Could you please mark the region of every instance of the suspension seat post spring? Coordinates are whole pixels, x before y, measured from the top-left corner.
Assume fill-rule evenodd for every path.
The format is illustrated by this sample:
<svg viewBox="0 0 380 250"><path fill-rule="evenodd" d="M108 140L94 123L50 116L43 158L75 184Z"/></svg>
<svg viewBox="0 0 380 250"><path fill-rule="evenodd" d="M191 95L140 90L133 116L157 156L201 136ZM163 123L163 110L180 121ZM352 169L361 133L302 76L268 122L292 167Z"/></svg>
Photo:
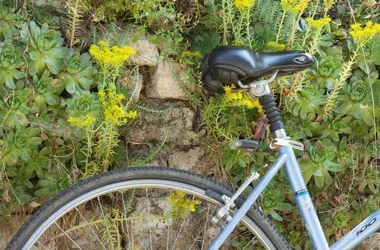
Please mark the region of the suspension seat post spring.
<svg viewBox="0 0 380 250"><path fill-rule="evenodd" d="M273 94L269 94L259 97L259 101L268 120L268 122L270 126L270 130L272 135L276 133L274 132L282 129L284 129L284 125L282 121L281 120L280 114L276 105L276 102Z"/></svg>

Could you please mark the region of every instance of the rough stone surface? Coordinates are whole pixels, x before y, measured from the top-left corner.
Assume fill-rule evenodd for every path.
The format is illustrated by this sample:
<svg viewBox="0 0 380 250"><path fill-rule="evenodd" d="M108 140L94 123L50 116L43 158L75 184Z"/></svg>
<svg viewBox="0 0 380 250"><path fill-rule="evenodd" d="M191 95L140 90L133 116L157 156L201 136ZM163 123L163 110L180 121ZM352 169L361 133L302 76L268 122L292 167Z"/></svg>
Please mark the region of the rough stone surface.
<svg viewBox="0 0 380 250"><path fill-rule="evenodd" d="M167 133L166 142L173 142L181 145L184 139L184 132L188 130L192 130L195 116L195 112L191 109L187 107L178 108L174 108L162 114L147 114L140 112L134 124L129 124L123 132L126 138L126 141L135 141L137 136L139 141L147 142L150 141L163 141Z"/></svg>
<svg viewBox="0 0 380 250"><path fill-rule="evenodd" d="M146 88L146 93L147 97L152 98L165 99L169 99L186 100L187 98L185 94L180 87L180 79L184 79L185 72L176 64L165 61L161 61L158 65L153 75L151 84L148 84Z"/></svg>
<svg viewBox="0 0 380 250"><path fill-rule="evenodd" d="M66 1L60 0L31 0L32 4L36 6L34 7L42 8L55 11L55 12L62 13L66 13Z"/></svg>
<svg viewBox="0 0 380 250"><path fill-rule="evenodd" d="M168 158L168 162L170 167L172 167L189 171L200 173L205 175L209 175L214 170L208 160L207 155L204 149L200 147L196 147L187 151L178 151L172 154Z"/></svg>
<svg viewBox="0 0 380 250"><path fill-rule="evenodd" d="M131 65L142 66L156 66L158 63L159 54L157 45L150 43L145 33L139 32L138 31L138 27L136 26L130 26L130 37L134 38L136 36L136 40L132 39L129 43L129 46L133 47L136 51L136 53L134 56L130 57L130 63Z"/></svg>
<svg viewBox="0 0 380 250"><path fill-rule="evenodd" d="M139 73L133 72L129 72L123 76L120 81L122 82L120 83L132 93L132 99L135 100L139 100L140 98L141 91L143 87L143 76Z"/></svg>

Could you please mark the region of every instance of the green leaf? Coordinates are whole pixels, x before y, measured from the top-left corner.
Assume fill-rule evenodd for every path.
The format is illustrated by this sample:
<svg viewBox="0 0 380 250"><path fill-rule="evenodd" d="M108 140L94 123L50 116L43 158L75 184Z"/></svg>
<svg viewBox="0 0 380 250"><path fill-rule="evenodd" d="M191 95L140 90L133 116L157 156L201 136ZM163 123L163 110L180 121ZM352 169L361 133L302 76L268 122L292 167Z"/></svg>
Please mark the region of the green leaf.
<svg viewBox="0 0 380 250"><path fill-rule="evenodd" d="M29 64L29 74L33 76L36 75L40 67L40 60L36 61L34 61Z"/></svg>
<svg viewBox="0 0 380 250"><path fill-rule="evenodd" d="M241 158L239 156L238 161L239 162L237 162L240 167L245 167L246 166L246 162Z"/></svg>
<svg viewBox="0 0 380 250"><path fill-rule="evenodd" d="M29 52L29 54L30 58L34 61L37 61L40 57L41 56L38 50L33 50Z"/></svg>
<svg viewBox="0 0 380 250"><path fill-rule="evenodd" d="M38 145L42 143L42 142L41 138L37 137L32 137L34 138L30 138L28 141L29 144L32 145Z"/></svg>
<svg viewBox="0 0 380 250"><path fill-rule="evenodd" d="M287 203L280 203L276 208L277 210L284 211L290 211L292 207L291 204Z"/></svg>
<svg viewBox="0 0 380 250"><path fill-rule="evenodd" d="M302 173L305 183L308 183L313 175L313 173L312 169L310 169L304 172L302 172Z"/></svg>
<svg viewBox="0 0 380 250"><path fill-rule="evenodd" d="M365 123L369 126L373 126L374 124L374 119L370 112L368 108L361 110L363 111L362 116L363 114L362 118Z"/></svg>
<svg viewBox="0 0 380 250"><path fill-rule="evenodd" d="M353 108L352 112L355 118L357 119L361 119L363 115L362 112L362 110L360 104L355 104L357 105L353 105L352 110Z"/></svg>
<svg viewBox="0 0 380 250"><path fill-rule="evenodd" d="M283 219L277 212L273 211L272 210L271 215L275 220L279 221L283 221Z"/></svg>
<svg viewBox="0 0 380 250"><path fill-rule="evenodd" d="M15 89L16 87L13 80L13 76L11 75L5 75L4 78L5 83L7 87L11 89Z"/></svg>
<svg viewBox="0 0 380 250"><path fill-rule="evenodd" d="M75 81L71 78L67 78L65 81L65 88L68 93L73 94L74 94L76 90Z"/></svg>
<svg viewBox="0 0 380 250"><path fill-rule="evenodd" d="M341 105L341 106L336 109L336 113L337 112L341 114L345 114L348 113L351 109L352 108L352 104L348 101L347 101L345 102Z"/></svg>
<svg viewBox="0 0 380 250"><path fill-rule="evenodd" d="M336 172L340 172L341 170L341 165L337 163L334 163L329 161L325 161L323 164L323 168L329 171Z"/></svg>
<svg viewBox="0 0 380 250"><path fill-rule="evenodd" d="M51 93L45 95L46 104L47 102L50 105L56 105L60 103L60 98L57 96L53 94L49 94Z"/></svg>
<svg viewBox="0 0 380 250"><path fill-rule="evenodd" d="M367 64L365 60L360 60L358 64L361 69L368 75L371 73L371 69L368 63Z"/></svg>
<svg viewBox="0 0 380 250"><path fill-rule="evenodd" d="M322 187L323 189L324 183L324 177L322 176L314 176L315 183L317 187L321 189Z"/></svg>
<svg viewBox="0 0 380 250"><path fill-rule="evenodd" d="M44 61L46 64L50 72L54 74L58 74L58 66L57 66L55 61L53 60L48 56L44 56Z"/></svg>
<svg viewBox="0 0 380 250"><path fill-rule="evenodd" d="M27 151L25 150L21 150L20 157L21 159L25 161L29 161L30 159L30 157Z"/></svg>
<svg viewBox="0 0 380 250"><path fill-rule="evenodd" d="M330 175L326 169L321 169L324 180L325 183L329 185L330 184L332 183L332 179Z"/></svg>

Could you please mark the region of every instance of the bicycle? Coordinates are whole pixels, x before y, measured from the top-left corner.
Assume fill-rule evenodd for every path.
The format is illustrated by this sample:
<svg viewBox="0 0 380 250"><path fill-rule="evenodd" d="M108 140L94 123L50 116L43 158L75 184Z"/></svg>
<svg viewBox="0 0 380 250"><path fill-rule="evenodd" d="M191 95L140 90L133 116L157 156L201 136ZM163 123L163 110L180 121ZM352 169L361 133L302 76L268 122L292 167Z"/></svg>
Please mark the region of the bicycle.
<svg viewBox="0 0 380 250"><path fill-rule="evenodd" d="M261 193L283 165L295 199L314 248L318 250L333 249L345 250L353 248L380 228L380 209L362 222L345 236L329 247L301 173L293 149L304 149L302 144L292 140L287 136L272 94L268 84L274 80L276 76L290 74L309 68L314 62L313 57L306 52L294 51L267 53L253 52L245 48L222 46L216 48L203 58L202 68L203 74L202 80L206 89L212 93L223 92L224 84L238 83L237 91L246 91L251 98L258 98L268 121L273 139L268 150L279 150L279 157L254 188L247 198L242 198L242 193L252 181L258 178L258 174L253 172L236 192L230 188L204 176L180 170L163 167L137 167L106 172L78 183L65 190L42 206L19 230L5 249L9 250L30 249L199 249L226 249L242 242L241 248L292 249L269 219L258 208L253 205ZM259 142L252 140L236 140L231 142L230 146L236 149L256 150ZM267 80L257 80L259 77L271 75ZM117 206L110 206L117 202Z"/></svg>

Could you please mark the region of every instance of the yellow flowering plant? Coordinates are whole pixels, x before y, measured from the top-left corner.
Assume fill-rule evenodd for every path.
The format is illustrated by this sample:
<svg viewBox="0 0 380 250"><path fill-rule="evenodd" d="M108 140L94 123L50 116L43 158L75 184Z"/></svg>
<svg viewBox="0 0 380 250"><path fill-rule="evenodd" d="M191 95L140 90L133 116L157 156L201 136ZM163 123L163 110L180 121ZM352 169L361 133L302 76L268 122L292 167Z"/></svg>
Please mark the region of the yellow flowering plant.
<svg viewBox="0 0 380 250"><path fill-rule="evenodd" d="M246 11L253 7L255 3L255 0L235 0L234 3L237 8L242 12Z"/></svg>
<svg viewBox="0 0 380 250"><path fill-rule="evenodd" d="M322 19L318 19L316 20L312 18L306 18L306 20L310 25L312 28L317 29L321 29L327 24L331 22L331 18L327 17L326 17Z"/></svg>
<svg viewBox="0 0 380 250"><path fill-rule="evenodd" d="M282 51L286 49L286 45L284 44L279 43L272 41L270 42L269 42L266 44L266 48L272 51L272 50L275 51Z"/></svg>
<svg viewBox="0 0 380 250"><path fill-rule="evenodd" d="M289 39L288 40L288 47L292 47L293 45L294 35L296 31L296 29L301 18L301 16L308 6L308 0L281 0L280 5L283 11L278 31L276 38L276 43L278 43L280 39L281 32L282 26L287 15L287 13L291 13L292 23L292 28Z"/></svg>
<svg viewBox="0 0 380 250"><path fill-rule="evenodd" d="M380 24L373 24L373 22L371 21L367 21L364 27L358 23L351 25L351 31L349 31L349 32L353 38L358 48L364 45L374 37L380 30Z"/></svg>
<svg viewBox="0 0 380 250"><path fill-rule="evenodd" d="M136 52L132 47L126 46L121 47L115 46L111 46L105 41L99 41L97 45L95 44L91 45L89 52L95 59L101 70L102 81L98 83L98 96L101 103L102 109L103 120L99 127L100 133L99 139L96 145L95 150L98 161L105 171L110 165L110 159L114 154L113 148L117 146L119 141L118 138L118 127L126 124L129 119L135 119L138 111L128 110L128 104L123 106L122 102L126 97L122 94L118 94L116 90L116 81L120 71L125 62L126 64L130 57L136 54Z"/></svg>
<svg viewBox="0 0 380 250"><path fill-rule="evenodd" d="M232 85L224 87L225 92L224 99L226 103L232 106L244 106L248 108L249 109L257 108L259 112L262 112L262 108L258 100L256 99L251 99L247 94L247 92L244 92L234 91L236 88L236 86L232 84Z"/></svg>
<svg viewBox="0 0 380 250"><path fill-rule="evenodd" d="M197 206L201 204L201 201L199 200L194 199L186 198L184 193L181 191L178 191L171 193L170 196L166 197L166 199L171 205L171 209L170 217L175 218L182 218L186 217L189 213L193 212L196 210Z"/></svg>
<svg viewBox="0 0 380 250"><path fill-rule="evenodd" d="M117 146L119 141L118 127L126 124L129 119L135 119L137 115L137 111L129 110L128 103L126 105L122 103L125 99L124 95L117 92L116 81L123 64L129 60L129 57L136 53L134 49L128 46L119 47L117 46L111 46L105 41L100 41L96 44L91 45L89 51L100 68L100 80L98 83L98 93L97 97L100 107L96 110L101 117L95 117L90 114L82 115L69 116L68 122L73 126L82 128L86 132L87 144L86 155L86 166L84 176L87 176L88 167L97 166L101 165L105 171L111 163L111 158L114 154L113 148ZM96 163L89 160L95 157ZM96 133L96 138L95 143L93 138Z"/></svg>

